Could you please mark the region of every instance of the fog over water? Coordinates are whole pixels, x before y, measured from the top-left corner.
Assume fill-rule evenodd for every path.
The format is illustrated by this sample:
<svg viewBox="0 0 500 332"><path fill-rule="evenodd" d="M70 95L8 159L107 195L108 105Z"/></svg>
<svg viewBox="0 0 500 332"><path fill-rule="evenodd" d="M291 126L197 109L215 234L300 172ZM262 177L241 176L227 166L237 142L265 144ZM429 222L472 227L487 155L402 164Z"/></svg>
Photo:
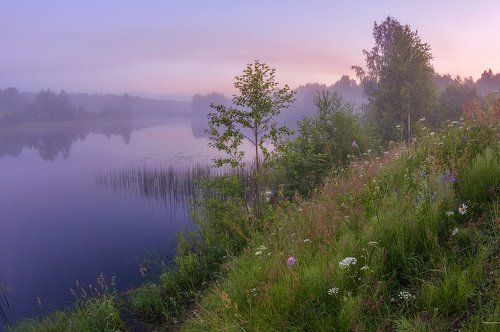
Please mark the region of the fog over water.
<svg viewBox="0 0 500 332"><path fill-rule="evenodd" d="M174 251L177 232L183 228L193 228L189 215L187 192L174 191L171 195L144 196L144 192L131 192L130 188L105 185L96 180L96 174L119 174L125 170L146 169L170 169L175 179L175 170L185 178L184 170L209 164L214 152L207 148L207 139L193 137L190 122L171 119L155 126L149 122L119 123L93 127L89 124L84 128L58 125L41 129L12 129L8 135L4 130L0 148L0 212L0 233L2 237L0 244L0 262L2 277L9 291L10 306L7 312L10 321L46 312L69 304L73 298L68 288L74 288L77 280L88 288L102 271L106 277L116 276L118 289L123 290L144 281L138 270L149 252L158 252L167 264Z"/></svg>

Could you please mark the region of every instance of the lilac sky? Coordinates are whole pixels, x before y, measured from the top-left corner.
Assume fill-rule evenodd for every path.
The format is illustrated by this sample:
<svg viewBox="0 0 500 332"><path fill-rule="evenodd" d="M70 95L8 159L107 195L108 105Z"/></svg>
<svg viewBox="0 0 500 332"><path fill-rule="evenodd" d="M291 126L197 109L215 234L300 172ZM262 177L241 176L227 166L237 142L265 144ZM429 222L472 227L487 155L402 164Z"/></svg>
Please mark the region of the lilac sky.
<svg viewBox="0 0 500 332"><path fill-rule="evenodd" d="M233 93L232 83L234 76L240 73L244 65L254 59L260 59L277 68L279 80L294 87L307 82L333 83L343 74L352 74L351 65L363 64L362 50L373 46L371 31L374 21L381 21L389 14L418 30L423 40L430 43L435 58L433 64L437 72L478 78L484 69L490 68L496 72L500 72L500 0L470 1L427 0L415 1L332 1L270 1L213 1L95 0L0 0L0 89L11 86L27 91L36 91L43 88L62 89L73 92L92 92L129 93L147 96L185 96L213 91Z"/></svg>

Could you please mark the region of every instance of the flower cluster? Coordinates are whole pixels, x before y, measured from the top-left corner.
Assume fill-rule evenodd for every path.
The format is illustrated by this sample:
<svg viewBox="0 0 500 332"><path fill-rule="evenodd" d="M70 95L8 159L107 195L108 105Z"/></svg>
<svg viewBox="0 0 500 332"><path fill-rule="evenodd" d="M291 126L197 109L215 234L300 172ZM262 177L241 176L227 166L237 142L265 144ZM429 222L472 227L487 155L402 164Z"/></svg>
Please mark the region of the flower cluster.
<svg viewBox="0 0 500 332"><path fill-rule="evenodd" d="M297 260L295 257L291 256L287 259L287 264L288 266L292 266L296 264Z"/></svg>
<svg viewBox="0 0 500 332"><path fill-rule="evenodd" d="M262 254L265 249L266 251L267 247L264 245L260 245L262 246L258 247L256 252L255 253L256 256L258 256Z"/></svg>
<svg viewBox="0 0 500 332"><path fill-rule="evenodd" d="M339 268L343 269L347 268L352 265L356 265L357 261L358 260L354 257L346 257L338 264Z"/></svg>
<svg viewBox="0 0 500 332"><path fill-rule="evenodd" d="M407 291L401 291L398 293L398 297L402 300L408 301L415 298L416 297L409 292Z"/></svg>
<svg viewBox="0 0 500 332"><path fill-rule="evenodd" d="M456 182L456 176L449 172L445 172L440 178L442 184L443 183L448 182L453 184L454 183Z"/></svg>
<svg viewBox="0 0 500 332"><path fill-rule="evenodd" d="M336 295L334 294L338 294L339 290L339 288L337 287L333 287L329 289L328 288L327 294L331 296Z"/></svg>

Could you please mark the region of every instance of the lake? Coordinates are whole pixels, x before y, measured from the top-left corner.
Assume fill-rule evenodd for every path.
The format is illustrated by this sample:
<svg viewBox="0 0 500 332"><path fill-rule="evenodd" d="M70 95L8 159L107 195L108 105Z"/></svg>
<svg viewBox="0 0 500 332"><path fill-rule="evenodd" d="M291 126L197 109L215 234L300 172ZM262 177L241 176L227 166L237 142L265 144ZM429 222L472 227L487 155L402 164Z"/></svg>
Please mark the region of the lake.
<svg viewBox="0 0 500 332"><path fill-rule="evenodd" d="M147 260L168 262L175 252L176 233L184 228L192 229L187 198L182 195L148 195L129 186L120 187L97 179L127 170L152 169L170 169L182 171L195 165L210 163L215 154L207 145L207 140L187 120L150 121L78 125L74 124L41 126L18 129L0 129L0 278L8 289L10 304L7 313L10 322L47 313L71 304L74 298L70 291L77 281L86 287L96 284L97 278L102 272L108 279L115 275L117 287L120 291L138 285L153 274L152 268L142 269Z"/></svg>

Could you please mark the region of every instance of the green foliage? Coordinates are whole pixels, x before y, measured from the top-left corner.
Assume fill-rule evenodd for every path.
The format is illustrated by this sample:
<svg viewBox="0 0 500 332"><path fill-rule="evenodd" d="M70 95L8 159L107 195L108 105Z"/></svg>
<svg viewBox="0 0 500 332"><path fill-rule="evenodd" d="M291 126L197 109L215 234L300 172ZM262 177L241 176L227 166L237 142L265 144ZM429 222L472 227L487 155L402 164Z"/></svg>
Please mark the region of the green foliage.
<svg viewBox="0 0 500 332"><path fill-rule="evenodd" d="M496 279L500 270L497 259L498 230L495 223L498 217L498 193L493 191L492 200L486 200L481 213L458 214L457 208L465 199L463 186L474 187L474 183L466 179L482 172L491 172L493 163L491 154L496 144L497 127L476 123L463 123L447 128L446 133L424 136L417 146L388 151L383 160L377 160L378 170L373 174L374 160L359 163L349 171L332 177L313 201L279 210L271 221L267 232L253 234L246 251L232 262L231 272L205 295L199 305L204 311L194 316L184 326L184 330L263 330L280 331L289 330L384 331L485 330L498 323L498 287ZM440 182L444 171L453 171L457 178L457 182ZM477 191L489 193L496 182L487 180ZM466 194L470 206L476 205L475 197L482 199L482 195ZM342 268L340 263L349 257L356 258L356 263ZM285 264L290 255L298 261L292 267ZM454 211L454 215L447 215L446 211Z"/></svg>
<svg viewBox="0 0 500 332"><path fill-rule="evenodd" d="M475 157L472 162L471 166L465 170L458 184L462 196L468 200L483 205L492 201L494 197L498 197L500 189L500 146L497 144L491 148L487 148L482 154Z"/></svg>
<svg viewBox="0 0 500 332"><path fill-rule="evenodd" d="M370 113L370 119L376 128L379 136L385 141L407 139L411 142L412 132L415 128L415 121L430 114L436 102L435 93L435 86L433 81L434 71L430 62L432 58L430 47L427 43L422 42L416 31L413 31L409 25L403 25L395 19L389 16L380 24L374 23L373 36L375 40L375 46L369 51L365 50L367 72L360 67L353 67L362 83L369 102L368 109Z"/></svg>
<svg viewBox="0 0 500 332"><path fill-rule="evenodd" d="M107 295L100 298L94 298L77 304L72 310L66 311L57 311L50 315L39 320L27 320L15 326L11 331L45 331L49 332L64 331L72 331L77 332L90 331L121 331L125 330L125 326L118 309L116 300L112 295Z"/></svg>
<svg viewBox="0 0 500 332"><path fill-rule="evenodd" d="M439 97L439 103L440 107L439 111L432 115L432 121L435 127L446 120L457 120L464 115L464 108L474 100L479 98L475 84L472 78L465 78L463 79L458 76L454 79L453 79Z"/></svg>
<svg viewBox="0 0 500 332"><path fill-rule="evenodd" d="M286 85L280 89L275 79L275 69L256 60L253 64L248 64L241 76L237 76L234 85L240 94L234 96L232 100L234 106L216 105L210 105L216 111L209 114L209 127L207 131L210 141L209 145L225 153L226 157L216 159L216 166L227 164L245 170L246 163L244 159L245 151L241 145L246 141L253 147L253 164L247 165L251 168L252 179L251 183L256 215L260 218L261 198L261 183L263 172L263 167L272 155L272 151L269 146L279 147L283 137L291 133L285 126L278 126L275 118L294 101L294 92Z"/></svg>
<svg viewBox="0 0 500 332"><path fill-rule="evenodd" d="M252 229L248 216L244 207L244 198L246 194L242 182L235 176L228 177L218 177L202 184L203 195L204 199L196 206L194 219L198 226L197 231L180 234L174 266L162 275L159 282L145 285L130 293L130 306L134 314L140 318L149 322L166 324L172 326L186 315L186 311L199 292L203 290L207 284L219 277L222 264L230 258L239 253L246 245Z"/></svg>
<svg viewBox="0 0 500 332"><path fill-rule="evenodd" d="M344 104L341 97L337 94L324 91L315 97L314 102L317 108L317 112L314 116L302 120L299 124L299 134L297 138L281 146L280 155L276 162L276 168L281 177L280 181L284 184L285 194L289 196L295 193L305 196L309 195L314 189L318 188L334 167L347 167L349 160L349 156L360 155L368 147L368 136L351 104Z"/></svg>

